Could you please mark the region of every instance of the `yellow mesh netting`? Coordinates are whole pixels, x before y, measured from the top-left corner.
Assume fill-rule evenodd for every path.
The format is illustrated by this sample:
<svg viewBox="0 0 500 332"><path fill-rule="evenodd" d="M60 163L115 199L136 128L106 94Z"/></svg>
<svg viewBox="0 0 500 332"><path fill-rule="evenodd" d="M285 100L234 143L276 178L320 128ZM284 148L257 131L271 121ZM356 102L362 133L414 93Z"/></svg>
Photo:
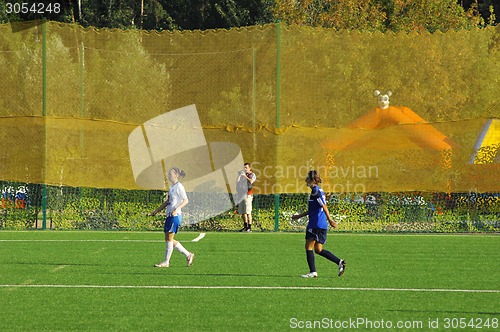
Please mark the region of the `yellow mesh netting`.
<svg viewBox="0 0 500 332"><path fill-rule="evenodd" d="M15 31L8 25L0 26L0 139L0 180L106 188L138 189L132 172L128 142L129 134L148 120L175 109L195 103L207 142L230 142L240 146L244 161L252 162L258 179L254 189L258 193L307 192L304 176L312 168L319 169L325 180L324 186L329 192L426 190L452 192L470 191L499 191L498 143L478 144L487 122L500 117L500 27L457 32L406 34L351 32L273 25L240 29L185 32L155 32L87 29L72 25L48 22L44 38L41 26ZM374 89L393 91L388 111L377 110L377 99L372 94ZM46 44L46 82L42 77L44 40ZM493 137L499 129L497 125L490 127L489 137ZM45 87L46 115L42 113ZM487 157L481 161L473 161L476 155ZM478 153L477 148L487 149L488 153Z"/></svg>

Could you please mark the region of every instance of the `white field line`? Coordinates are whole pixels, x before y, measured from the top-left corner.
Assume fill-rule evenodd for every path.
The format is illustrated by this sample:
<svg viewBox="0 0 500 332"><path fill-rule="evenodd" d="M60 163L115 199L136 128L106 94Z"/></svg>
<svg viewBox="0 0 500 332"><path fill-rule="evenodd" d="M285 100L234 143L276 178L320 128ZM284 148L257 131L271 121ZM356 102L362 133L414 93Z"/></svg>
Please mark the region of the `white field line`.
<svg viewBox="0 0 500 332"><path fill-rule="evenodd" d="M51 284L42 284L38 285L32 284L1 284L0 288L73 288L108 289L209 289L240 289L263 290L320 290L343 291L363 291L386 292L430 292L453 293L500 293L500 290L488 290L480 289L476 290L466 289L412 288L379 288L357 287L324 287L302 286L196 286L191 285L187 286L173 285L73 285Z"/></svg>
<svg viewBox="0 0 500 332"><path fill-rule="evenodd" d="M139 242L146 243L150 242L154 243L159 242L165 242L165 240L164 239L160 240L143 240L121 239L113 239L115 240L110 239L106 240L107 239L32 239L34 240L26 239L0 239L0 242Z"/></svg>
<svg viewBox="0 0 500 332"><path fill-rule="evenodd" d="M205 237L206 233L200 233L200 235L191 241L193 242L197 242Z"/></svg>
<svg viewBox="0 0 500 332"><path fill-rule="evenodd" d="M403 236L414 237L470 237L494 238L500 238L500 233L388 233L344 233L330 230L328 234L333 236L376 237L399 237ZM97 234L144 234L144 231L98 231L100 230L92 231L70 231L58 230L57 233L73 233L90 234L88 233ZM291 236L304 234L302 232L263 232L262 234L276 235L281 236ZM34 233L30 230L2 230L1 233L22 234ZM42 240L44 239L36 240L24 240L22 239L18 240L0 239L0 241L77 241L75 240ZM157 234L162 234L164 233L158 230ZM131 241L142 241L140 240L128 240ZM184 234L188 234L191 232L184 232ZM260 234L258 231L254 234ZM106 241L104 240L95 240L98 241ZM225 234L232 234L230 233L222 233ZM46 231L50 233L51 231Z"/></svg>

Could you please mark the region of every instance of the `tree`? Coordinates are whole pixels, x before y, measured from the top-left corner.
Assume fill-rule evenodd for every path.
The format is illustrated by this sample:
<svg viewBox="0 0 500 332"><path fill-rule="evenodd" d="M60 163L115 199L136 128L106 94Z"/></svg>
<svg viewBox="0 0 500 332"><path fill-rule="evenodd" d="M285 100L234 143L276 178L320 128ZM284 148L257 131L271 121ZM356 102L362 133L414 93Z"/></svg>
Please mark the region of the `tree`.
<svg viewBox="0 0 500 332"><path fill-rule="evenodd" d="M479 13L481 17L485 24L494 25L500 23L500 16L497 15L500 13L500 2L495 0L460 0L460 5L469 13Z"/></svg>
<svg viewBox="0 0 500 332"><path fill-rule="evenodd" d="M470 10L466 11L454 0L306 0L302 1L288 0L276 0L273 9L273 16L287 24L307 25L309 26L351 30L388 31L431 31L468 28L475 26L484 26L484 21L477 10Z"/></svg>
<svg viewBox="0 0 500 332"><path fill-rule="evenodd" d="M107 27L110 28L119 28L126 29L134 26L136 22L136 1L130 0L121 1L113 0L85 1L83 0L78 0L71 3L72 5L69 9L72 15L73 21L77 22L84 26L93 26L99 28Z"/></svg>
<svg viewBox="0 0 500 332"><path fill-rule="evenodd" d="M373 0L306 0L302 1L288 0L276 0L273 12L275 18L287 24L291 24L340 29L373 30L383 30L386 15L379 1Z"/></svg>
<svg viewBox="0 0 500 332"><path fill-rule="evenodd" d="M475 26L495 25L500 20L494 15L500 11L500 2L492 0L273 0L96 0L61 0L61 13L51 15L48 19L63 22L76 22L85 27L158 30L199 30L259 25L273 23L280 20L287 24L292 24L340 29L379 31L403 31L426 30L430 31L468 28ZM41 18L32 13L24 15L17 14L7 15L5 11L7 0L0 0L0 23L31 20Z"/></svg>
<svg viewBox="0 0 500 332"><path fill-rule="evenodd" d="M387 29L394 31L425 31L434 32L438 30L444 31L454 29L458 29L469 28L481 25L482 21L478 13L474 12L467 12L454 0L412 0L408 1L402 0L392 0L388 7L391 11L388 16L387 25Z"/></svg>
<svg viewBox="0 0 500 332"><path fill-rule="evenodd" d="M139 1L129 0L124 1L112 0L101 0L95 1L79 0L72 4L71 10L73 14L74 20L85 26L117 28L136 28L150 30L185 30L227 28L267 23L272 20L270 0L224 0L220 1L212 0L194 0L190 1L180 0L143 0Z"/></svg>

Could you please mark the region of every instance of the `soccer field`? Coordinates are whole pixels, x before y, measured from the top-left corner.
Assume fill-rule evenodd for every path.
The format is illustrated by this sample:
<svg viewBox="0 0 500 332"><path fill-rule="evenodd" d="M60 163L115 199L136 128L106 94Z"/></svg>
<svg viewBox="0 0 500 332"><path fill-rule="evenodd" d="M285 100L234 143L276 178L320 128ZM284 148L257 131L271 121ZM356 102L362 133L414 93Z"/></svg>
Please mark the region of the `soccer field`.
<svg viewBox="0 0 500 332"><path fill-rule="evenodd" d="M162 261L165 246L162 232L38 231L11 232L0 231L0 325L2 330L83 330L278 331L297 329L433 331L446 330L500 330L500 237L496 235L458 235L350 234L330 232L325 248L347 261L345 276L337 277L337 267L322 257L315 256L319 278L303 279L299 275L308 272L304 248L304 235L299 233L208 233L199 242L192 242L200 233L180 232L176 237L189 250L197 254L193 266L187 268L184 256L174 250L169 268L154 268L153 264Z"/></svg>

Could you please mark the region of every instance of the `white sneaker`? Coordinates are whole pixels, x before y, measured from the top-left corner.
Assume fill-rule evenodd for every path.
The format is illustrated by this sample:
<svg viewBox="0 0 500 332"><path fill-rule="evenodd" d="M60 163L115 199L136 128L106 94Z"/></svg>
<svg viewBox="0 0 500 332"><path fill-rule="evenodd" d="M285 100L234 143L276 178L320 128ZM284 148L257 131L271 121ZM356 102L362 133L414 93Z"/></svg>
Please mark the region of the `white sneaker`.
<svg viewBox="0 0 500 332"><path fill-rule="evenodd" d="M345 268L346 264L344 260L340 260L339 265L339 271L338 275L339 277L343 275L345 271Z"/></svg>
<svg viewBox="0 0 500 332"><path fill-rule="evenodd" d="M188 267L192 265L194 258L194 254L192 253L190 253L187 258L187 265Z"/></svg>
<svg viewBox="0 0 500 332"><path fill-rule="evenodd" d="M317 272L312 272L308 273L300 276L303 278L316 278L318 276Z"/></svg>
<svg viewBox="0 0 500 332"><path fill-rule="evenodd" d="M154 265L155 267L164 268L169 267L169 263L168 263L164 261L162 262Z"/></svg>

